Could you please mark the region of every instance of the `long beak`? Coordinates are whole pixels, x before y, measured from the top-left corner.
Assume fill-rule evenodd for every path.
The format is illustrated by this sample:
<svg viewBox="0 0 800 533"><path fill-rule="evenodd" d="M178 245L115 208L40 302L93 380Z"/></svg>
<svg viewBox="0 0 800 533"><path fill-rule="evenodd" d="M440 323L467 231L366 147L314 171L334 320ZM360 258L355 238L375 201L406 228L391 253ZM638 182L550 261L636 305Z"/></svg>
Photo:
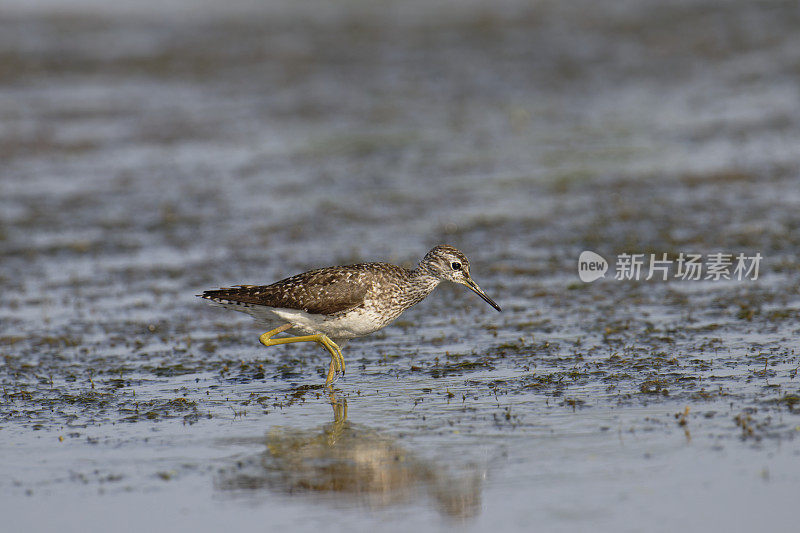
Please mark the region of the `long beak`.
<svg viewBox="0 0 800 533"><path fill-rule="evenodd" d="M498 311L502 311L498 304L495 302L488 296L485 293L470 277L462 283L465 285L478 295L485 301Z"/></svg>

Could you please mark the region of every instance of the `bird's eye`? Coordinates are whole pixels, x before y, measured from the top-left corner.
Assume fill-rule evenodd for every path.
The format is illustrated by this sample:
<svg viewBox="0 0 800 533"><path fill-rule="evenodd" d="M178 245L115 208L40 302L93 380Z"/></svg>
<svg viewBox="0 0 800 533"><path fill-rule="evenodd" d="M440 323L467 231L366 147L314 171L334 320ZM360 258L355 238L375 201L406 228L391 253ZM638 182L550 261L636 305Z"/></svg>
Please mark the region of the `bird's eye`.
<svg viewBox="0 0 800 533"><path fill-rule="evenodd" d="M462 266L460 262L452 262L451 264L451 268L454 270L460 270Z"/></svg>

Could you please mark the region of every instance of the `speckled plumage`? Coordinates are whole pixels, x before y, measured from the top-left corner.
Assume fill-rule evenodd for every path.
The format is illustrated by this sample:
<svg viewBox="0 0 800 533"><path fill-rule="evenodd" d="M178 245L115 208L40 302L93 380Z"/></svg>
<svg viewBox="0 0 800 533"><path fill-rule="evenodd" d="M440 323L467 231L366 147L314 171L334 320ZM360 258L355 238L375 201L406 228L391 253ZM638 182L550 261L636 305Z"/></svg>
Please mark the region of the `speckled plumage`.
<svg viewBox="0 0 800 533"><path fill-rule="evenodd" d="M366 263L317 269L293 276L268 285L245 285L206 291L199 296L227 308L249 313L267 327L281 327L296 334L324 336L337 343L369 334L388 325L407 309L421 301L432 292L441 281L451 281L466 285L499 311L500 309L472 280L469 273L469 262L465 255L451 246L439 245L429 251L416 268L411 270L386 263ZM261 343L278 342L269 340L271 336Z"/></svg>
<svg viewBox="0 0 800 533"><path fill-rule="evenodd" d="M356 318L360 316L373 323L374 328L366 327L363 335L382 328L394 320L405 310L424 299L441 281L416 270L410 270L386 263L364 263L353 265L330 267L310 271L281 280L270 285L245 285L203 292L202 297L229 308L249 313L269 327L286 318L279 312L276 320L270 320L265 308L276 310L294 310L319 317L316 329L297 323L293 329L303 333L325 333L335 341L344 341L359 335L346 335L333 326L347 317Z"/></svg>

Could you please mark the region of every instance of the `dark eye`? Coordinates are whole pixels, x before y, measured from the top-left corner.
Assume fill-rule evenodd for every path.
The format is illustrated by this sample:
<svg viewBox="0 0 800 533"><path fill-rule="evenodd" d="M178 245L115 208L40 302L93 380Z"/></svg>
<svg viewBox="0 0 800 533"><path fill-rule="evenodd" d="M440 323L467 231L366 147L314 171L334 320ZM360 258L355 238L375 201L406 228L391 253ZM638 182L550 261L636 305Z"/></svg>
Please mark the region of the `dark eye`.
<svg viewBox="0 0 800 533"><path fill-rule="evenodd" d="M460 262L452 262L451 264L451 268L454 270L460 270L462 266Z"/></svg>

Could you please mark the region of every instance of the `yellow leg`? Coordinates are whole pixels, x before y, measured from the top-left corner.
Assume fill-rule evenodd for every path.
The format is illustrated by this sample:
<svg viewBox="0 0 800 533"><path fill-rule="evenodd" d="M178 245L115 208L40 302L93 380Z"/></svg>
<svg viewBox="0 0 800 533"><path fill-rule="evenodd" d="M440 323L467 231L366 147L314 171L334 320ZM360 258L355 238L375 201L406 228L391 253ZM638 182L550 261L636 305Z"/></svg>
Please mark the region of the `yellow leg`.
<svg viewBox="0 0 800 533"><path fill-rule="evenodd" d="M329 338L323 334L289 337L274 339L274 336L291 328L293 324L286 324L260 335L259 340L263 345L268 346L291 343L304 342L316 342L322 345L331 355L331 361L328 374L326 380L326 387L330 387L339 378L339 371L343 376L345 372L345 364L343 356L339 347Z"/></svg>

